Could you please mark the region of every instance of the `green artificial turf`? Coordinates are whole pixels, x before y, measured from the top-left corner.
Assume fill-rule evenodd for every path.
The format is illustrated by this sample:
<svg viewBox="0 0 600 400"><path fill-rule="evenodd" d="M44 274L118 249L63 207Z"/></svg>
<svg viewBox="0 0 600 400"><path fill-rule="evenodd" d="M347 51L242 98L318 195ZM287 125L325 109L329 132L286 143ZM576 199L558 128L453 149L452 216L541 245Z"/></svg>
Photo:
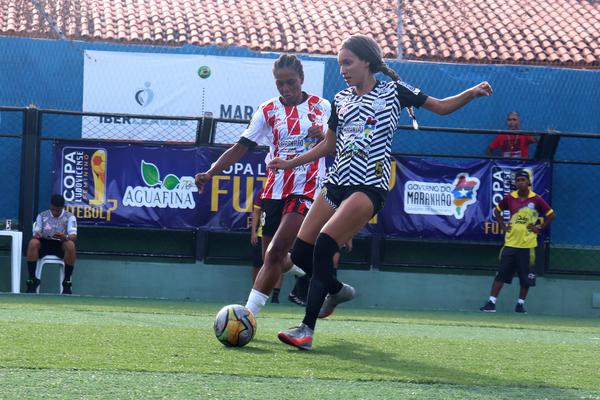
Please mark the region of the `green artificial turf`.
<svg viewBox="0 0 600 400"><path fill-rule="evenodd" d="M281 343L276 338L277 331L300 323L304 310L296 306L270 305L258 316L258 329L255 339L243 349L226 348L216 340L212 331L213 317L222 305L185 301L18 295L0 295L0 398L198 398L221 399L239 398L274 399L384 399L390 398L459 399L600 399L600 322L595 319L467 312L432 312L350 309L340 307L330 319L318 321L312 352L299 351Z"/></svg>

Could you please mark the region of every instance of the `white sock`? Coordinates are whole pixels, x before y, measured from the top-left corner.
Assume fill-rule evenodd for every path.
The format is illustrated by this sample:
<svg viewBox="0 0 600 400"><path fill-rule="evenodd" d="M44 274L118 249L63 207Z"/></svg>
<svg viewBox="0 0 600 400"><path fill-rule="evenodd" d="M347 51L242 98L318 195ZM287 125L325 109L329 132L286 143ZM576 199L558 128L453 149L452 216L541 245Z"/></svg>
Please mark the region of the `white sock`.
<svg viewBox="0 0 600 400"><path fill-rule="evenodd" d="M494 304L496 304L497 298L493 296L490 296L489 298L489 302L490 301Z"/></svg>
<svg viewBox="0 0 600 400"><path fill-rule="evenodd" d="M520 298L518 298L518 304L524 304L525 302L525 300Z"/></svg>
<svg viewBox="0 0 600 400"><path fill-rule="evenodd" d="M252 289L249 295L246 305L245 305L253 314L256 317L262 308L266 303L269 297L270 296L266 295L255 289Z"/></svg>

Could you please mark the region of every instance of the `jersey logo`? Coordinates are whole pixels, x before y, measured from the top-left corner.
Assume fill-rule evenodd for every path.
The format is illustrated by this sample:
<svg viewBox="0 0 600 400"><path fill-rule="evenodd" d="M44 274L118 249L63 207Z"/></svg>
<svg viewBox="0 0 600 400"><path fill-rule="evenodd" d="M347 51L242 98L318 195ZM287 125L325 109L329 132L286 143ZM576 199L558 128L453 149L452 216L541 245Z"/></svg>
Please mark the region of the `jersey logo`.
<svg viewBox="0 0 600 400"><path fill-rule="evenodd" d="M420 93L420 89L415 88L412 86L404 82L400 81L398 81L399 84L404 87L410 91L414 94L417 95Z"/></svg>

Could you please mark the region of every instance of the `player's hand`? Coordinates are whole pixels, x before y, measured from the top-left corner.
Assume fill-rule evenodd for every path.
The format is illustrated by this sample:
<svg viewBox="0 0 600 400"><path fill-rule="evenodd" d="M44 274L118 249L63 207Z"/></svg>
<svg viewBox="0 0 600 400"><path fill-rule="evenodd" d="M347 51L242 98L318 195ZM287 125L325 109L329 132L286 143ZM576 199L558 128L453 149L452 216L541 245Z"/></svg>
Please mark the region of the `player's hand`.
<svg viewBox="0 0 600 400"><path fill-rule="evenodd" d="M204 186L211 180L212 176L209 174L205 172L201 173L197 173L195 176L195 183L198 189L198 193L202 194L204 190Z"/></svg>
<svg viewBox="0 0 600 400"><path fill-rule="evenodd" d="M258 237L256 233L257 232L252 232L251 235L251 244L252 246L256 246L258 243Z"/></svg>
<svg viewBox="0 0 600 400"><path fill-rule="evenodd" d="M322 141L325 137L325 135L323 131L321 126L314 125L310 127L309 127L307 131L308 135L306 135L310 138L316 138L318 142L319 141Z"/></svg>
<svg viewBox="0 0 600 400"><path fill-rule="evenodd" d="M353 239L351 238L346 242L343 244L342 244L341 248L345 250L348 253L352 251L353 247Z"/></svg>
<svg viewBox="0 0 600 400"><path fill-rule="evenodd" d="M475 98L484 96L488 96L492 95L493 91L491 85L486 81L485 81L475 86L471 89Z"/></svg>
<svg viewBox="0 0 600 400"><path fill-rule="evenodd" d="M529 225L528 223L527 229L532 232L538 234L540 231L541 230L539 226L531 223Z"/></svg>
<svg viewBox="0 0 600 400"><path fill-rule="evenodd" d="M290 164L288 160L284 160L278 157L276 157L270 161L267 167L270 170L275 173L280 169L284 170L289 169L291 168L289 164Z"/></svg>

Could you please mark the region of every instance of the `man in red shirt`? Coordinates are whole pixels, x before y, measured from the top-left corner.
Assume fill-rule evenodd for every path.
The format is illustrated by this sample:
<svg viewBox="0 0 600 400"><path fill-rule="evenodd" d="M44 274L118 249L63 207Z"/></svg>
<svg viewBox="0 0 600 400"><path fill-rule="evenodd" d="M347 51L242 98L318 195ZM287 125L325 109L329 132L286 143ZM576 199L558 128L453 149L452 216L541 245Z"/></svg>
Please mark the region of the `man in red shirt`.
<svg viewBox="0 0 600 400"><path fill-rule="evenodd" d="M513 158L528 158L529 145L538 141L538 137L515 134L500 134L495 137L486 150L486 154L488 157L492 155L495 150L500 149L502 157ZM516 131L520 130L520 115L515 111L511 111L507 117L507 126L509 131Z"/></svg>
<svg viewBox="0 0 600 400"><path fill-rule="evenodd" d="M535 285L535 249L537 245L537 236L540 231L548 227L555 217L554 211L542 198L531 190L531 182L529 172L520 169L515 175L515 183L517 190L505 196L494 210L495 217L505 235L505 243L500 252L500 265L492 286L489 299L480 310L486 312L496 312L496 300L505 282L511 284L515 272L519 273L520 291L515 313L525 313L524 304L529 288ZM505 224L502 214L507 209L510 214L510 222Z"/></svg>

